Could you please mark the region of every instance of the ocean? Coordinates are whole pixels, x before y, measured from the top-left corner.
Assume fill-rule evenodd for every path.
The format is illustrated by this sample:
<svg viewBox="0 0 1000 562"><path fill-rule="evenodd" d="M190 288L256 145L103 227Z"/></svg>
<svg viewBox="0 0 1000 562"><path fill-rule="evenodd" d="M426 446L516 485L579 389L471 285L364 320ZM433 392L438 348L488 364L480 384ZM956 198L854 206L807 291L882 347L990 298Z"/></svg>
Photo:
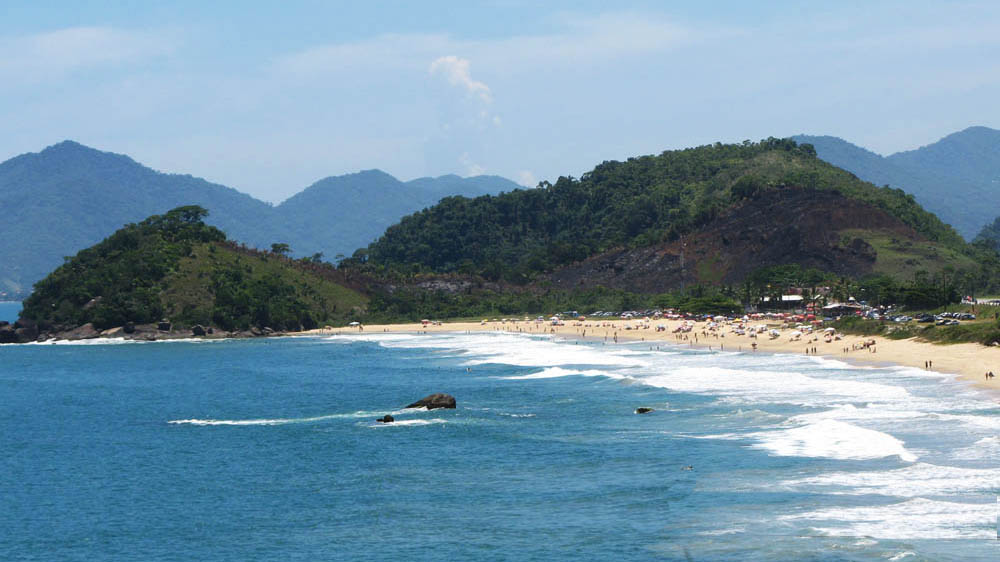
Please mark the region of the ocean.
<svg viewBox="0 0 1000 562"><path fill-rule="evenodd" d="M22 306L20 302L12 301L0 301L0 321L12 322L16 321Z"/></svg>
<svg viewBox="0 0 1000 562"><path fill-rule="evenodd" d="M998 560L997 509L1000 490L1000 408L994 398L946 376L902 367L859 367L816 357L718 352L635 343L617 345L495 333L466 334L383 334L224 341L110 342L0 346L0 499L0 560L907 560ZM459 402L456 410L408 410L403 406L433 392L450 392ZM389 426L374 421L388 412L398 420ZM637 416L636 407L652 407L654 412Z"/></svg>

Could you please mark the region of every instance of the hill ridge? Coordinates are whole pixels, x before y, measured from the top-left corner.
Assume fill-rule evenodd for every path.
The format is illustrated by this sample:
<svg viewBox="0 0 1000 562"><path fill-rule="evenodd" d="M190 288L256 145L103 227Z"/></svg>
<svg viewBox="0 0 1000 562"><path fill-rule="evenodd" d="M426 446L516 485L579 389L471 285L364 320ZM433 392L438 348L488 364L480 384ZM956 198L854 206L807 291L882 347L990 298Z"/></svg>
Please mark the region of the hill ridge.
<svg viewBox="0 0 1000 562"><path fill-rule="evenodd" d="M807 142L813 145L821 159L851 172L863 180L878 184L901 188L915 196L918 202L950 224L966 239L972 239L983 226L993 221L1000 208L1000 131L982 126L972 126L913 150L902 151L884 156L835 136L802 134L791 137L798 142Z"/></svg>
<svg viewBox="0 0 1000 562"><path fill-rule="evenodd" d="M372 169L318 180L355 184L357 195L351 204L335 193L326 194L323 206L314 203L324 198L322 192L312 194L313 205L282 205L310 190L311 185L277 206L235 189L191 175L160 171L141 164L128 155L96 149L68 138L36 152L23 153L0 163L0 207L8 211L3 218L9 242L0 246L0 298L26 295L32 284L60 264L63 258L99 241L123 225L182 205L197 204L210 210L209 223L224 230L230 237L254 247L267 248L273 243L290 243L295 256L323 253L329 259L366 245L393 222L436 201L443 195L461 194L476 195L510 189L515 183L501 178L489 181L444 176L417 183L401 182L382 170ZM382 198L393 205L384 208L364 191L375 181L398 192L427 190L434 201L389 193ZM432 191L442 185L447 193Z"/></svg>

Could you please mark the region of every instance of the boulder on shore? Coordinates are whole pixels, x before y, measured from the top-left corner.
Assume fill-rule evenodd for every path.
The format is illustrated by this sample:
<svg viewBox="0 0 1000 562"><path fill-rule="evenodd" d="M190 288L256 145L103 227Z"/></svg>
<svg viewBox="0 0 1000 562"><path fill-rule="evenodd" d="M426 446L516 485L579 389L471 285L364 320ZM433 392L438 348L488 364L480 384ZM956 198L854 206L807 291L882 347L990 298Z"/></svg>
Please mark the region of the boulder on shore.
<svg viewBox="0 0 1000 562"><path fill-rule="evenodd" d="M157 329L160 331L167 332L171 331L171 327L172 327L170 322L166 320L162 320L157 324Z"/></svg>
<svg viewBox="0 0 1000 562"><path fill-rule="evenodd" d="M199 325L194 325L191 329L193 336L198 336L198 337L206 335L206 330L203 326Z"/></svg>
<svg viewBox="0 0 1000 562"><path fill-rule="evenodd" d="M429 410L439 408L445 408L452 409L456 408L456 401L454 397L448 394L440 393L436 393L425 397L405 407L414 408L424 407Z"/></svg>
<svg viewBox="0 0 1000 562"><path fill-rule="evenodd" d="M385 416L381 418L377 418L376 421L380 423L393 423L394 421L394 417L388 414L385 415Z"/></svg>
<svg viewBox="0 0 1000 562"><path fill-rule="evenodd" d="M654 411L654 409L649 407L639 407L635 409L635 413L638 414L643 414L650 413Z"/></svg>
<svg viewBox="0 0 1000 562"><path fill-rule="evenodd" d="M17 343L18 339L15 330L11 325L0 326L0 343Z"/></svg>
<svg viewBox="0 0 1000 562"><path fill-rule="evenodd" d="M136 329L136 327L134 323L130 321L125 323L122 327L123 332L127 334L131 334L135 333Z"/></svg>
<svg viewBox="0 0 1000 562"><path fill-rule="evenodd" d="M87 323L60 335L67 340L74 340L93 339L100 336L100 331L96 329L92 323Z"/></svg>

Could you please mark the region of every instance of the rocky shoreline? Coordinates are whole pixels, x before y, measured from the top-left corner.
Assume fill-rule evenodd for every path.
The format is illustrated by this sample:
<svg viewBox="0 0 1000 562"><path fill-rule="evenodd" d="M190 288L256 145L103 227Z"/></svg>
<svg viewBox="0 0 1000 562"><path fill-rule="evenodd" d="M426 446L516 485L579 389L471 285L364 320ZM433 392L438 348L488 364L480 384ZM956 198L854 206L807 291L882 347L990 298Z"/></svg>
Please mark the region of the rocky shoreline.
<svg viewBox="0 0 1000 562"><path fill-rule="evenodd" d="M196 325L189 328L176 327L166 321L153 324L129 324L99 331L91 322L71 329L59 327L42 327L30 322L20 320L12 324L5 321L0 321L0 344L49 342L54 341L74 341L98 339L121 339L135 341L156 341L197 338L202 339L231 339L282 336L288 333L266 328L255 327L244 331L226 331L207 326Z"/></svg>

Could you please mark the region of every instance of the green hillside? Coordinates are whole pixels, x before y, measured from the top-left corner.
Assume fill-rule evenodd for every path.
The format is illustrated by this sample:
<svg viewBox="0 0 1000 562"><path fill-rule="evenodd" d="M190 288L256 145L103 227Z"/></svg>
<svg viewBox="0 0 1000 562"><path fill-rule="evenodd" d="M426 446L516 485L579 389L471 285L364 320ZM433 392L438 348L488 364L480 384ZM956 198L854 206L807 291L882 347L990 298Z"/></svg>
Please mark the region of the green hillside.
<svg viewBox="0 0 1000 562"><path fill-rule="evenodd" d="M354 263L368 261L372 267L402 272L462 272L524 284L541 274L615 248L634 248L670 242L707 225L740 202L757 198L763 193L790 188L834 192L884 211L925 239L960 253L968 247L959 235L900 189L879 188L817 158L811 145L798 145L793 140L772 138L756 143L720 144L602 163L579 179L561 177L554 185L473 199L450 197L433 207L407 217L368 248L355 254Z"/></svg>
<svg viewBox="0 0 1000 562"><path fill-rule="evenodd" d="M332 267L289 259L281 255L248 250L226 240L220 229L204 224L205 209L189 205L125 226L98 244L80 252L37 284L35 292L24 303L22 319L34 322L47 331L56 332L89 323L101 329L132 323L147 324L167 318L180 327L198 324L229 330L243 330L253 327L292 330L342 322L365 311L367 297L336 282L338 275Z"/></svg>

